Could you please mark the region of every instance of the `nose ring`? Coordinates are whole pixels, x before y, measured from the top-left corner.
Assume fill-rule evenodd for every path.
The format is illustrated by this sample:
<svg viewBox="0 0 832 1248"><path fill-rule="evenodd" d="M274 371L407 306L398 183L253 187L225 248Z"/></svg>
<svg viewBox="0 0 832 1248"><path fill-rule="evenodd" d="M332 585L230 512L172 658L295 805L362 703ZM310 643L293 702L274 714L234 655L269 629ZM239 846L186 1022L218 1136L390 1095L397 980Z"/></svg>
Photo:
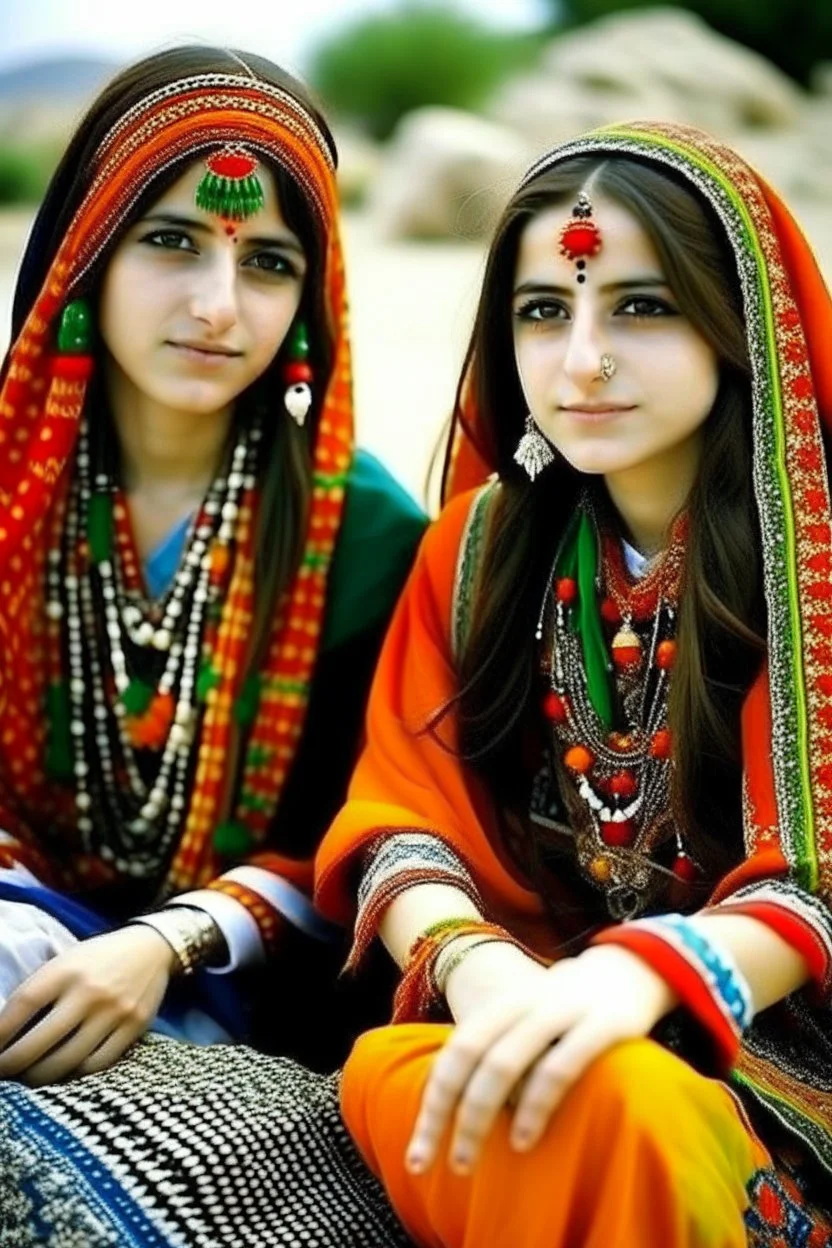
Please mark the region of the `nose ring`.
<svg viewBox="0 0 832 1248"><path fill-rule="evenodd" d="M600 376L603 382L609 382L617 371L617 365L614 358L611 354L605 353L601 355L600 364Z"/></svg>

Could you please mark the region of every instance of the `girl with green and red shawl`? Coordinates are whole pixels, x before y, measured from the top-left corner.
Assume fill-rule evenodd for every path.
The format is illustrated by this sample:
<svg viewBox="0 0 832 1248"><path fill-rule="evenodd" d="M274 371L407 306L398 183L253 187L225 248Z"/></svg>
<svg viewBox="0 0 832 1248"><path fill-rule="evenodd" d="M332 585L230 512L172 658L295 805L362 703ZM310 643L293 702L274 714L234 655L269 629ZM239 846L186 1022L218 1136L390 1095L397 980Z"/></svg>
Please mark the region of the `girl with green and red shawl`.
<svg viewBox="0 0 832 1248"><path fill-rule="evenodd" d="M173 978L206 968L167 997L161 1023L199 1039L239 1037L244 1022L224 973L279 966L286 998L316 982L307 1010L274 1010L271 971L265 1017L252 1023L263 1042L327 1066L339 1057L348 1019L331 989L337 954L317 953L337 932L316 914L310 899L313 851L345 792L376 649L423 526L420 511L372 457L354 450L350 354L332 135L302 85L263 59L198 47L164 52L126 70L92 103L55 174L28 241L14 300L13 335L0 390L0 1077L40 1084L107 1068L151 1024Z"/></svg>
<svg viewBox="0 0 832 1248"><path fill-rule="evenodd" d="M832 304L807 242L777 194L729 148L692 129L648 123L613 127L559 147L532 167L496 229L460 393L446 473L447 506L426 537L386 641L369 704L367 741L346 803L318 853L316 899L331 919L356 921L355 962L378 933L403 971L391 1026L364 1035L346 1063L341 1096L347 1126L418 1245L619 1248L832 1244L832 536L828 460L832 422Z"/></svg>

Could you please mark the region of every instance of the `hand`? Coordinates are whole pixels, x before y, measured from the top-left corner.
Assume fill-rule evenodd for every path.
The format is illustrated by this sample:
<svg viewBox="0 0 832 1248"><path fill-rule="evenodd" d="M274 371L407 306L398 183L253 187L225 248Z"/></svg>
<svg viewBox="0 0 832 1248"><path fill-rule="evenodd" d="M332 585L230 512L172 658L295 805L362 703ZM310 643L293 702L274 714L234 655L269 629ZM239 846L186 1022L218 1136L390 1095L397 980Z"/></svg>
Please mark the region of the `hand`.
<svg viewBox="0 0 832 1248"><path fill-rule="evenodd" d="M536 1145L563 1096L597 1057L622 1040L645 1036L677 1004L671 990L660 976L630 951L614 946L600 946L544 969L523 954L525 966L506 975L506 946L486 945L471 952L448 979L448 1002L466 995L459 976L482 984L489 979L488 958L489 950L502 986L489 994L488 1003L468 1008L433 1065L407 1155L408 1169L418 1174L433 1165L442 1136L453 1118L454 1127L450 1149L450 1164L459 1174L469 1173L477 1163L484 1141L499 1114L521 1084L512 1123L511 1144L520 1152Z"/></svg>
<svg viewBox="0 0 832 1248"><path fill-rule="evenodd" d="M13 993L0 1013L0 1078L18 1078L33 1086L51 1083L72 1074L89 1074L109 1068L147 1028L161 1004L176 960L174 952L161 935L149 927L137 925L84 941L41 966Z"/></svg>

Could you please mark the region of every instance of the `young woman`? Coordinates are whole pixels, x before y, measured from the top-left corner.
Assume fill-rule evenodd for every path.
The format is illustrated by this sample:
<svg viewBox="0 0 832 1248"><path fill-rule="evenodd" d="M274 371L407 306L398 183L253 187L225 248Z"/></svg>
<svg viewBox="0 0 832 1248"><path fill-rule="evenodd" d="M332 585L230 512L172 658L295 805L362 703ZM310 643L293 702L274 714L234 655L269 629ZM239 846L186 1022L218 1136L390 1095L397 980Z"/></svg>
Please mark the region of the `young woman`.
<svg viewBox="0 0 832 1248"><path fill-rule="evenodd" d="M282 988L290 997L318 966L307 938L332 936L308 900L316 842L342 799L377 643L423 526L420 512L373 458L353 452L350 361L331 134L303 87L273 65L220 50L184 48L149 58L122 73L91 107L58 168L27 244L14 303L14 335L0 390L0 784L0 1078L39 1084L107 1068L150 1026L172 980L203 966L212 974L168 1004L166 1024L202 1040L240 1033L223 973L268 962L283 966ZM274 1011L270 978L270 1043L302 1049L294 1008ZM325 1037L306 1032L309 1058L338 1051L340 1020L330 1016ZM316 1017L327 1013L323 975Z"/></svg>
<svg viewBox="0 0 832 1248"><path fill-rule="evenodd" d="M832 845L828 833L832 802L832 525L826 452L832 424L831 304L807 244L777 195L728 148L691 129L651 125L612 128L557 149L533 167L507 209L492 247L464 379L445 485L451 501L426 537L386 643L370 702L367 743L346 804L319 852L318 900L330 918L348 919L359 874L356 960L378 933L403 971L393 1025L362 1037L345 1067L341 1104L352 1135L418 1245L602 1248L832 1244Z"/></svg>

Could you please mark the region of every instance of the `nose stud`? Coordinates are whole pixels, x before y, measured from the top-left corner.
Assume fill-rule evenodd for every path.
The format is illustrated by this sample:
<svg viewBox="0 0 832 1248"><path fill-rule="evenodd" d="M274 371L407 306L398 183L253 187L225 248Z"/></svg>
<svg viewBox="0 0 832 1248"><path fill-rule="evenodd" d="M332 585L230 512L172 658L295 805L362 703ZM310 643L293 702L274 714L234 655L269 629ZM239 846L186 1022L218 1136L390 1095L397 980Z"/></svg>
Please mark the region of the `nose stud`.
<svg viewBox="0 0 832 1248"><path fill-rule="evenodd" d="M605 383L611 380L617 370L617 365L613 356L607 352L601 355L600 364L600 378Z"/></svg>

